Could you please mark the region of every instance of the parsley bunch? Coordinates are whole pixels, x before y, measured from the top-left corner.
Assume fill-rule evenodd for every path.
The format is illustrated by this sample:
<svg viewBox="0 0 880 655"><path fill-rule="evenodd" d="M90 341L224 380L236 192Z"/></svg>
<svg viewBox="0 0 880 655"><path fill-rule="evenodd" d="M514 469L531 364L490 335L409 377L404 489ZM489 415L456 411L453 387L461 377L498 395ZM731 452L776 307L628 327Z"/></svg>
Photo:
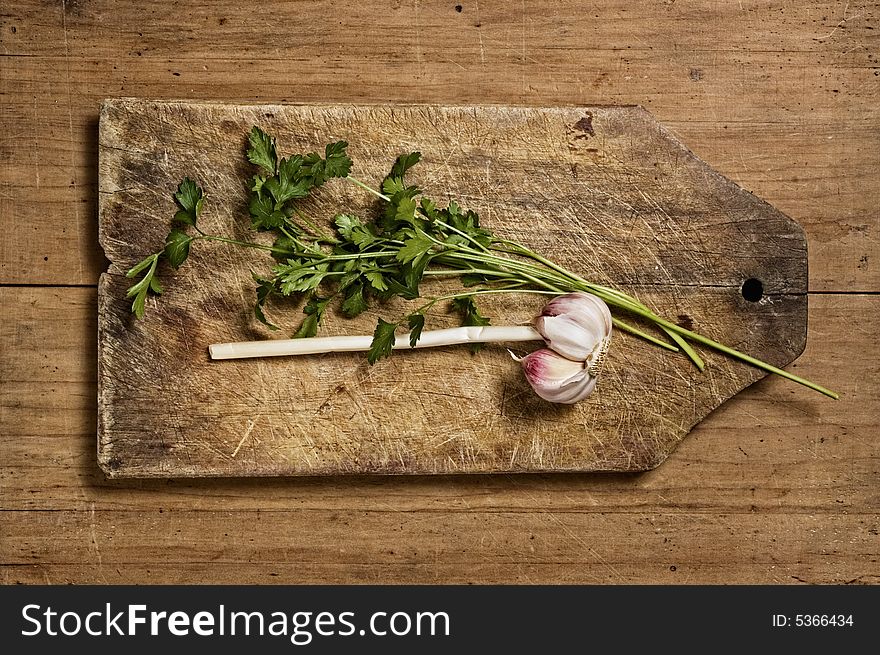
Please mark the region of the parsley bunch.
<svg viewBox="0 0 880 655"><path fill-rule="evenodd" d="M294 337L315 337L325 313L334 302L346 317L356 317L373 303L399 297L409 300L422 298L426 301L408 314L392 321L378 319L368 357L370 364L391 354L399 329L408 329L410 345L417 344L425 324L428 309L447 300L466 326L488 325L489 321L478 309L476 298L488 294L531 293L555 295L581 290L596 295L617 311L635 317L659 330L656 336L614 316L613 325L665 349L686 354L701 371L705 364L691 343L698 343L836 398L836 393L666 320L629 294L590 282L515 241L497 237L480 224L479 215L451 200L442 208L406 179L407 172L421 160L419 151L398 156L378 190L351 176L352 163L344 140L326 145L323 157L316 152L279 157L275 139L256 126L250 131L247 158L257 169L249 184L251 194L248 206L252 229L274 235L273 245L205 234L197 224L206 199L202 189L188 177L181 182L174 197L179 207L163 250L145 258L128 272L128 277L143 276L127 290L135 315L143 317L147 295L163 292L156 273L163 258L176 270L186 259L194 241L215 241L268 251L276 262L267 275L254 275L256 286L255 318L274 330L278 329L265 316L265 302L272 296L302 296L305 316ZM371 221L347 212L334 216L332 231L321 228L298 207L298 202L334 177L353 184L382 200L381 210ZM441 296L423 296L425 280L436 277L457 277L462 287L457 293Z"/></svg>

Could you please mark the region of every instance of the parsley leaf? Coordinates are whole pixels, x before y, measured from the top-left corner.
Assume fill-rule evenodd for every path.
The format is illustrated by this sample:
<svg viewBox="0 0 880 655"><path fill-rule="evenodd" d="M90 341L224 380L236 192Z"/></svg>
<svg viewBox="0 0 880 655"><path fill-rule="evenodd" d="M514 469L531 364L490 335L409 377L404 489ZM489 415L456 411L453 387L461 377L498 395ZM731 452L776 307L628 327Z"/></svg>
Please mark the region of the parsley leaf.
<svg viewBox="0 0 880 655"><path fill-rule="evenodd" d="M396 220L410 223L414 223L416 204L413 198L409 197L406 193L401 193L399 198L397 200L394 216Z"/></svg>
<svg viewBox="0 0 880 655"><path fill-rule="evenodd" d="M368 226L364 226L360 229L354 230L352 233L352 242L362 251L367 249L377 241L376 234L375 236Z"/></svg>
<svg viewBox="0 0 880 655"><path fill-rule="evenodd" d="M204 194L201 188L197 186L195 182L187 177L179 184L177 192L173 196L180 208L173 217L173 221L186 225L195 226L203 205L204 199Z"/></svg>
<svg viewBox="0 0 880 655"><path fill-rule="evenodd" d="M381 292L388 290L388 285L383 274L379 271L372 270L365 272L365 276L375 290Z"/></svg>
<svg viewBox="0 0 880 655"><path fill-rule="evenodd" d="M363 226L362 222L357 217L345 214L339 214L334 217L334 222L340 235L347 240L351 240L353 230L357 229Z"/></svg>
<svg viewBox="0 0 880 655"><path fill-rule="evenodd" d="M291 199L302 198L307 196L312 185L310 179L299 175L303 160L301 156L297 155L289 158L281 159L278 175L265 181L263 188L267 189L274 199L278 208Z"/></svg>
<svg viewBox="0 0 880 655"><path fill-rule="evenodd" d="M251 216L253 228L257 230L264 230L275 229L283 226L287 218L285 213L277 209L271 198L257 194L252 196L249 206L249 212Z"/></svg>
<svg viewBox="0 0 880 655"><path fill-rule="evenodd" d="M462 326L485 326L490 324L490 319L480 314L472 296L466 296L457 298L452 301L452 308L457 311L462 315Z"/></svg>
<svg viewBox="0 0 880 655"><path fill-rule="evenodd" d="M155 253L145 258L125 273L127 278L131 278L135 276L153 265L161 253Z"/></svg>
<svg viewBox="0 0 880 655"><path fill-rule="evenodd" d="M478 214L472 210L462 211L458 204L452 199L446 209L434 211L431 217L437 220L441 220L485 247L491 245L493 238L490 232L480 227ZM446 243L466 243L467 239L459 234L452 234L446 239Z"/></svg>
<svg viewBox="0 0 880 655"><path fill-rule="evenodd" d="M273 331L279 329L266 319L264 312L264 305L269 296L277 293L277 288L274 279L269 279L253 274L254 279L258 285L256 290L257 296L257 300L254 307L254 312L257 319Z"/></svg>
<svg viewBox="0 0 880 655"><path fill-rule="evenodd" d="M262 193L262 189L264 185L268 178L265 176L258 175L254 175L252 179L250 190L254 193L258 195Z"/></svg>
<svg viewBox="0 0 880 655"><path fill-rule="evenodd" d="M277 166L277 157L275 143L275 139L262 130L254 125L249 135L250 147L247 152L247 156L250 162L259 166L264 169L272 175L275 175Z"/></svg>
<svg viewBox="0 0 880 655"><path fill-rule="evenodd" d="M406 187L390 196L389 202L384 211L381 225L385 232L393 233L402 223L423 229L427 226L426 221L416 214L416 203L414 198L421 192L416 186Z"/></svg>
<svg viewBox="0 0 880 655"><path fill-rule="evenodd" d="M278 261L286 261L298 251L298 243L289 235L283 233L275 239L273 246L276 250L271 251L272 257Z"/></svg>
<svg viewBox="0 0 880 655"><path fill-rule="evenodd" d="M187 234L185 230L188 226L195 226L204 204L204 192L191 178L185 177L180 183L173 197L179 208L172 219L172 224L181 224L183 228L173 227L167 236L162 250L147 257L128 271L126 276L132 278L144 272L142 279L127 289L127 297L133 297L132 310L138 319L144 316L146 299L149 293L159 295L164 291L156 274L159 261L163 257L167 258L172 268L177 269L188 257L191 244L196 238Z"/></svg>
<svg viewBox="0 0 880 655"><path fill-rule="evenodd" d="M304 156L301 170L303 175L309 178L314 186L319 186L324 182L323 175L324 162L320 156L316 152L311 152Z"/></svg>
<svg viewBox="0 0 880 655"><path fill-rule="evenodd" d="M393 196L407 189L404 183L404 176L407 170L420 161L421 153L417 152L412 152L398 157L393 165L391 170L382 183L382 188L385 194L389 196Z"/></svg>
<svg viewBox="0 0 880 655"><path fill-rule="evenodd" d="M416 203L414 199L421 191L415 186L409 186L404 183L404 178L406 171L420 161L421 155L418 151L401 155L396 160L391 170L382 182L382 190L389 198L389 204L385 209L383 226L388 230L393 230L395 222L405 222L421 228L425 227L424 221L416 213Z"/></svg>
<svg viewBox="0 0 880 655"><path fill-rule="evenodd" d="M328 270L328 263L314 264L302 264L293 260L289 260L293 263L278 265L274 267L277 279L280 284L280 289L283 295L289 295L295 292L301 292L314 290L320 285L324 278L332 273Z"/></svg>
<svg viewBox="0 0 880 655"><path fill-rule="evenodd" d="M339 177L346 177L350 172L352 161L346 154L347 142L341 141L328 144L325 148L325 156L324 160L318 154L313 152L304 156L302 160L302 175L309 178L310 186L319 187L330 178Z"/></svg>
<svg viewBox="0 0 880 655"><path fill-rule="evenodd" d="M349 241L357 246L358 250L363 251L377 241L376 235L371 231L370 226L364 224L357 218L353 216L342 214L338 214L335 219L334 222L340 235L344 240Z"/></svg>
<svg viewBox="0 0 880 655"><path fill-rule="evenodd" d="M407 318L410 331L410 345L414 348L420 338L425 322L425 316L419 312L411 315Z"/></svg>
<svg viewBox="0 0 880 655"><path fill-rule="evenodd" d="M172 268L177 269L187 259L193 238L181 230L176 228L171 230L167 237L164 252Z"/></svg>
<svg viewBox="0 0 880 655"><path fill-rule="evenodd" d="M346 153L346 149L349 144L345 141L338 141L338 142L327 144L325 148L325 158L324 175L328 178L341 178L349 175L353 163Z"/></svg>
<svg viewBox="0 0 880 655"><path fill-rule="evenodd" d="M386 178L382 184L382 190L385 195L389 196L393 196L404 191L406 187L401 179L395 178Z"/></svg>
<svg viewBox="0 0 880 655"><path fill-rule="evenodd" d="M347 318L353 318L357 316L367 309L368 305L364 295L364 285L362 282L354 283L347 287L345 299L340 308Z"/></svg>
<svg viewBox="0 0 880 655"><path fill-rule="evenodd" d="M402 265L403 281L410 294L415 298L419 297L419 285L422 279L424 272L430 261L429 257L423 257L408 264Z"/></svg>
<svg viewBox="0 0 880 655"><path fill-rule="evenodd" d="M400 263L410 263L429 252L434 245L432 241L423 235L419 235L412 238L405 240L395 257Z"/></svg>
<svg viewBox="0 0 880 655"><path fill-rule="evenodd" d="M387 178L397 178L402 180L406 172L421 160L421 153L417 151L409 153L398 156Z"/></svg>
<svg viewBox="0 0 880 655"><path fill-rule="evenodd" d="M145 258L126 273L126 277L130 278L134 277L140 273L146 271L143 277L140 281L128 288L126 296L129 297L135 296L132 305L132 311L138 319L143 318L145 310L145 301L149 292L160 294L162 290L161 286L155 276L158 261L162 253L155 253Z"/></svg>
<svg viewBox="0 0 880 655"><path fill-rule="evenodd" d="M427 256L420 259L400 266L400 273L395 276L387 275L385 279L388 285L388 293L391 295L398 295L405 299L410 300L416 299L420 296L419 289L419 285L425 270L430 260Z"/></svg>
<svg viewBox="0 0 880 655"><path fill-rule="evenodd" d="M371 365L382 358L390 356L396 340L395 335L395 331L398 327L398 323L389 323L380 318L375 329L372 342L368 354L368 361Z"/></svg>
<svg viewBox="0 0 880 655"><path fill-rule="evenodd" d="M327 306L331 298L322 298L315 295L312 295L307 302L302 312L307 315L294 335L294 338L308 338L316 336L319 323Z"/></svg>

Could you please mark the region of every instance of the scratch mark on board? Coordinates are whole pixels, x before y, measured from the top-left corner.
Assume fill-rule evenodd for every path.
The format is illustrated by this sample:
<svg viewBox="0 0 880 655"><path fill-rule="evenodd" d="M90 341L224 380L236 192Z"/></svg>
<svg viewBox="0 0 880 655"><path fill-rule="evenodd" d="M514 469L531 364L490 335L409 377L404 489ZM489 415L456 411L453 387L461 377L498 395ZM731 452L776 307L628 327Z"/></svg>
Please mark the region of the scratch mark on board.
<svg viewBox="0 0 880 655"><path fill-rule="evenodd" d="M247 427L245 432L238 444L231 455L232 458L235 458L245 441L251 433L256 423L256 420L250 420Z"/></svg>

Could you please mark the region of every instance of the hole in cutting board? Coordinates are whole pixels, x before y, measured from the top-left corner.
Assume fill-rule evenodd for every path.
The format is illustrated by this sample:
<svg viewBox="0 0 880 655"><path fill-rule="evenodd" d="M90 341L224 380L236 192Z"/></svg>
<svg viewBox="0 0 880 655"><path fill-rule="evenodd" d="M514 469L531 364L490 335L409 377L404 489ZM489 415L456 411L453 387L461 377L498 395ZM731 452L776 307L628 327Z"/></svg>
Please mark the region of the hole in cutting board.
<svg viewBox="0 0 880 655"><path fill-rule="evenodd" d="M763 285L762 281L756 278L748 278L743 284L741 288L741 293L744 299L750 302L757 302L761 300L763 296Z"/></svg>

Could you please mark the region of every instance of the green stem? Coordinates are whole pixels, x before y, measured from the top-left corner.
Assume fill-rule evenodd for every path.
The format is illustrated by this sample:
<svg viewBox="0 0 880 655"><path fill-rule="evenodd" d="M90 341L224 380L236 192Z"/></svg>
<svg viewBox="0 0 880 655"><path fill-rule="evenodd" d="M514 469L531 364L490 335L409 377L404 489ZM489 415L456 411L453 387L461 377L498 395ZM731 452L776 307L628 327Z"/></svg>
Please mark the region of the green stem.
<svg viewBox="0 0 880 655"><path fill-rule="evenodd" d="M705 368L705 364L703 360L688 342L682 337L673 331L661 326L661 328L672 340L676 342L699 370L702 372Z"/></svg>
<svg viewBox="0 0 880 655"><path fill-rule="evenodd" d="M480 295L505 294L512 294L516 293L546 295L558 295L557 291L546 291L531 289L512 289L505 288L501 289L478 289L432 298L424 305L416 309L413 313L421 313L435 304L447 300L452 300Z"/></svg>
<svg viewBox="0 0 880 655"><path fill-rule="evenodd" d="M443 269L428 269L424 271L424 275L457 276L461 276L467 274L490 276L501 279L507 278L510 279L516 279L515 276L496 270L471 268L465 268Z"/></svg>
<svg viewBox="0 0 880 655"><path fill-rule="evenodd" d="M397 251L376 251L356 253L344 255L329 255L325 253L298 252L294 254L299 257L305 257L314 259L318 259L322 261L344 261L356 259L370 259L393 256L396 255Z"/></svg>
<svg viewBox="0 0 880 655"><path fill-rule="evenodd" d="M344 178L351 182L373 195L390 203L391 199L377 190L364 183L350 175Z"/></svg>
<svg viewBox="0 0 880 655"><path fill-rule="evenodd" d="M834 399L839 399L839 394L824 387L753 357L715 341L709 338L676 325L660 317L654 316L653 320L660 325L666 327L699 343L764 370L775 374L812 389Z"/></svg>
<svg viewBox="0 0 880 655"><path fill-rule="evenodd" d="M631 325L624 322L616 318L612 317L612 321L613 325L624 331L632 334L648 341L658 346L673 352L679 352L678 348L652 336Z"/></svg>
<svg viewBox="0 0 880 655"><path fill-rule="evenodd" d="M494 265L500 270L508 273L512 272L529 275L530 279L539 278L543 279L547 282L556 282L555 287L559 287L560 280L564 284L571 284L548 271L508 258L498 257L477 252L472 249L460 246L448 246L446 251L440 256L453 261L457 259L478 263L484 265Z"/></svg>
<svg viewBox="0 0 880 655"><path fill-rule="evenodd" d="M489 249L479 242L473 237L449 224L439 219L435 219L435 221L439 226L447 228L472 243L483 252L488 253Z"/></svg>

